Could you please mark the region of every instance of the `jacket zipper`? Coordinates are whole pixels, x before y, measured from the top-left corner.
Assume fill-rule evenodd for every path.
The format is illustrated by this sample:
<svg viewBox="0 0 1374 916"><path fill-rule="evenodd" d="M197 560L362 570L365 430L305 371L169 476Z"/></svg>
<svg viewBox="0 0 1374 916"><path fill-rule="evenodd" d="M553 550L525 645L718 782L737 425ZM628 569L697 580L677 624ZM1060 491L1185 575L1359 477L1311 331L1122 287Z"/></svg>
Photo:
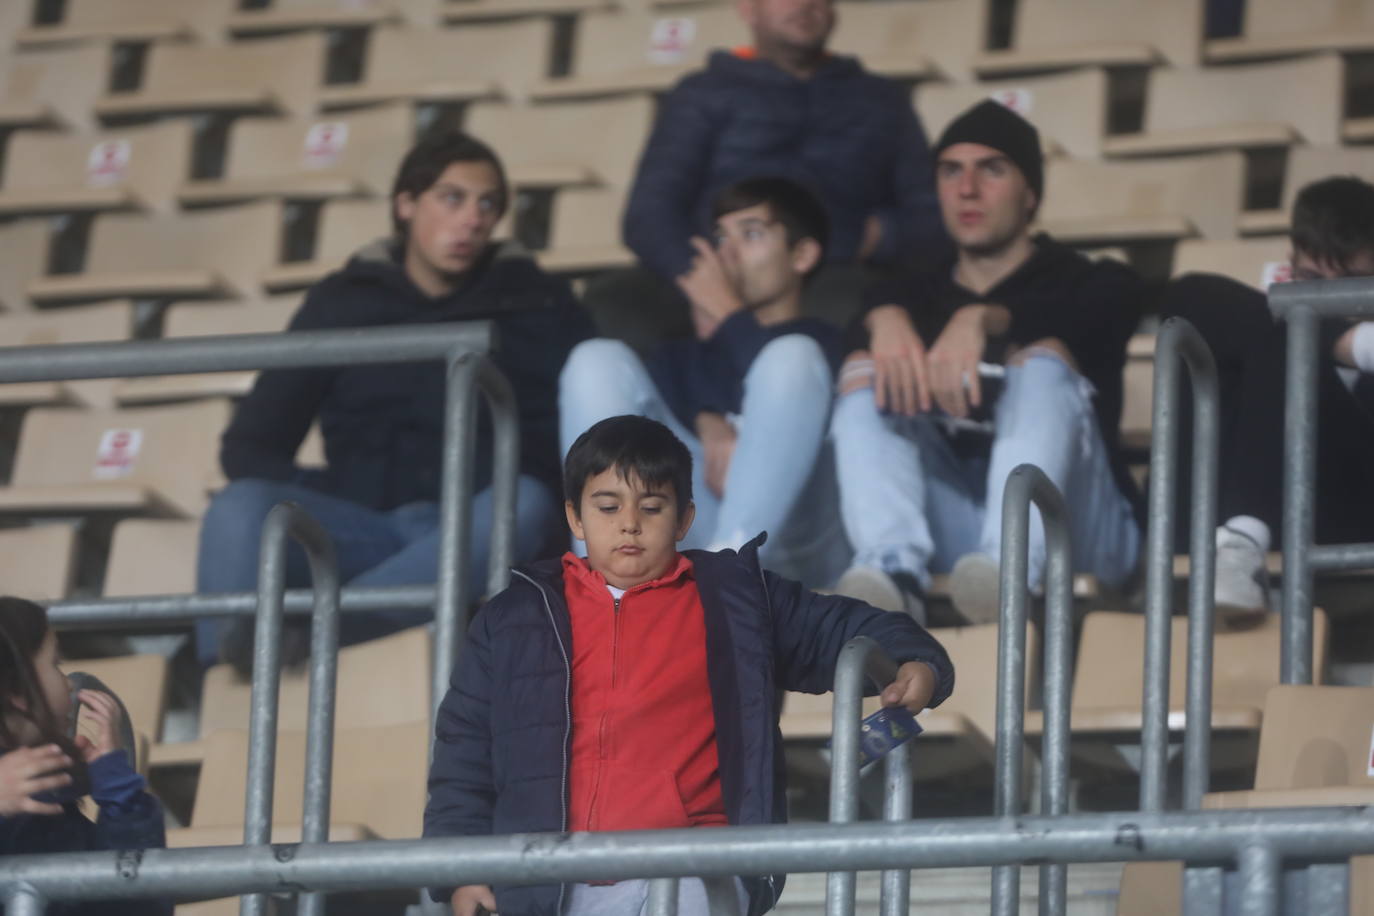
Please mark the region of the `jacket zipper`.
<svg viewBox="0 0 1374 916"><path fill-rule="evenodd" d="M571 679L571 664L565 645L557 628L556 620L546 591L541 585L517 569L511 571L528 582L538 590L544 602L547 614L564 661L565 669L565 731L563 745L563 756L561 798L561 831L566 832L568 828L568 772L569 768L568 753L572 722L570 701ZM557 912L562 913L566 888L566 884L560 884Z"/></svg>
<svg viewBox="0 0 1374 916"><path fill-rule="evenodd" d="M619 626L619 617L622 598L613 597L613 610L612 649L610 683L606 707L603 711L598 724L597 765L598 769L588 810L588 829L595 830L597 808L599 800L602 777L604 773L606 757L606 735L610 718L610 709L615 689L618 658Z"/></svg>

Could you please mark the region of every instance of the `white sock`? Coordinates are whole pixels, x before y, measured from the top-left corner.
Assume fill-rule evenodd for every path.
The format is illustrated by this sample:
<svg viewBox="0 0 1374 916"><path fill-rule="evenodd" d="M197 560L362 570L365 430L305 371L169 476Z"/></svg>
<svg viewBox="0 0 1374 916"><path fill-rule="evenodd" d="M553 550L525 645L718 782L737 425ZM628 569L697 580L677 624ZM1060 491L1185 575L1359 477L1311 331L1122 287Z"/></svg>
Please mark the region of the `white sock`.
<svg viewBox="0 0 1374 916"><path fill-rule="evenodd" d="M1257 544L1261 552L1266 553L1270 550L1271 536L1270 530L1266 523L1254 517L1246 515L1234 516L1225 522L1223 527L1247 537Z"/></svg>

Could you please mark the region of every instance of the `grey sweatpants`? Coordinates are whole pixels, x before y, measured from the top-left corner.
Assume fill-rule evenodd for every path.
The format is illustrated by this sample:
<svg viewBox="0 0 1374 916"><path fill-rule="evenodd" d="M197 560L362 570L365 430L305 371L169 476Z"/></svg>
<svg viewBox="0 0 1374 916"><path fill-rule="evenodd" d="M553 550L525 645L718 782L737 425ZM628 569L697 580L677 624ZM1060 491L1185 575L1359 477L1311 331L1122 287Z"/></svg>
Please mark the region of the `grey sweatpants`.
<svg viewBox="0 0 1374 916"><path fill-rule="evenodd" d="M649 883L646 879L624 881L609 885L570 884L565 899L564 916L640 916L647 908ZM737 877L719 878L684 878L679 881L678 916L745 916L748 910L748 899L742 882Z"/></svg>

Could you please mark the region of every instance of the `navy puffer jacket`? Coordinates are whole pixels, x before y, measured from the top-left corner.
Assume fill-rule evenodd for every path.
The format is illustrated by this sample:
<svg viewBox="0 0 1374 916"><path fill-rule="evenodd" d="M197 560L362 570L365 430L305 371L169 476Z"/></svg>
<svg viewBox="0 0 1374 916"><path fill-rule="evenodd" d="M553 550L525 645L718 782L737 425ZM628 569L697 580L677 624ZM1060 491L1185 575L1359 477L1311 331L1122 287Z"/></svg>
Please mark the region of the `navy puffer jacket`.
<svg viewBox="0 0 1374 916"><path fill-rule="evenodd" d="M438 715L424 831L426 837L563 831L567 819L566 770L571 738L570 685L571 627L558 560L516 570L510 587L490 601L475 618ZM705 615L709 682L714 706L722 792L731 826L782 823L786 818L784 759L778 721L777 690L823 693L832 687L836 660L843 645L857 634L872 637L898 662L921 660L935 668L938 684L931 706L943 701L953 689L954 669L940 644L906 614L884 612L849 598L819 595L760 568L757 556L761 536L735 552L689 551ZM558 885L495 887L499 911L505 916L558 916L562 894ZM771 909L782 889L782 876L745 877L752 916ZM452 889L434 889L433 898L447 903Z"/></svg>
<svg viewBox="0 0 1374 916"><path fill-rule="evenodd" d="M666 277L677 277L691 266L690 236L710 234L710 201L720 189L743 179L765 176L789 177L810 188L825 204L830 220L827 260L848 263L857 257L867 217L875 215L882 221L882 241L874 259L885 261L946 244L933 189L933 170L928 142L905 89L867 71L853 57L833 56L809 79L800 79L763 60L717 50L711 55L707 68L684 78L662 101L656 122L641 159L623 225L625 242L648 267Z"/></svg>

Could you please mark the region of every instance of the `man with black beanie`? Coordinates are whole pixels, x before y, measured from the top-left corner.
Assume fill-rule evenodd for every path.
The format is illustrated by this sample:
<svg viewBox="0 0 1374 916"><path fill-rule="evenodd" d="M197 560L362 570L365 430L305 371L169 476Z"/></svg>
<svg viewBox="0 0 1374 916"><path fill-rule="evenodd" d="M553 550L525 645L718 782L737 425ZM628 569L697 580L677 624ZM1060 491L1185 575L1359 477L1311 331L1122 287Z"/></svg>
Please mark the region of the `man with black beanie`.
<svg viewBox="0 0 1374 916"><path fill-rule="evenodd" d="M1009 471L1026 461L1040 467L1064 494L1069 510L1076 571L1091 572L1108 586L1120 586L1136 569L1141 537L1137 495L1117 445L1126 344L1140 317L1144 287L1130 268L1108 261L1095 262L1029 228L1043 196L1043 164L1039 135L1032 125L997 102L983 101L952 122L936 145L936 188L944 224L957 249L953 259L910 267L869 289L863 313L851 329L833 425L844 525L857 555L837 590L877 605L923 614L923 596L932 572L952 571L951 596L957 610L972 623L997 619L1002 494ZM1030 581L1035 590L1044 582L1045 542L1038 512L1030 525Z"/></svg>

